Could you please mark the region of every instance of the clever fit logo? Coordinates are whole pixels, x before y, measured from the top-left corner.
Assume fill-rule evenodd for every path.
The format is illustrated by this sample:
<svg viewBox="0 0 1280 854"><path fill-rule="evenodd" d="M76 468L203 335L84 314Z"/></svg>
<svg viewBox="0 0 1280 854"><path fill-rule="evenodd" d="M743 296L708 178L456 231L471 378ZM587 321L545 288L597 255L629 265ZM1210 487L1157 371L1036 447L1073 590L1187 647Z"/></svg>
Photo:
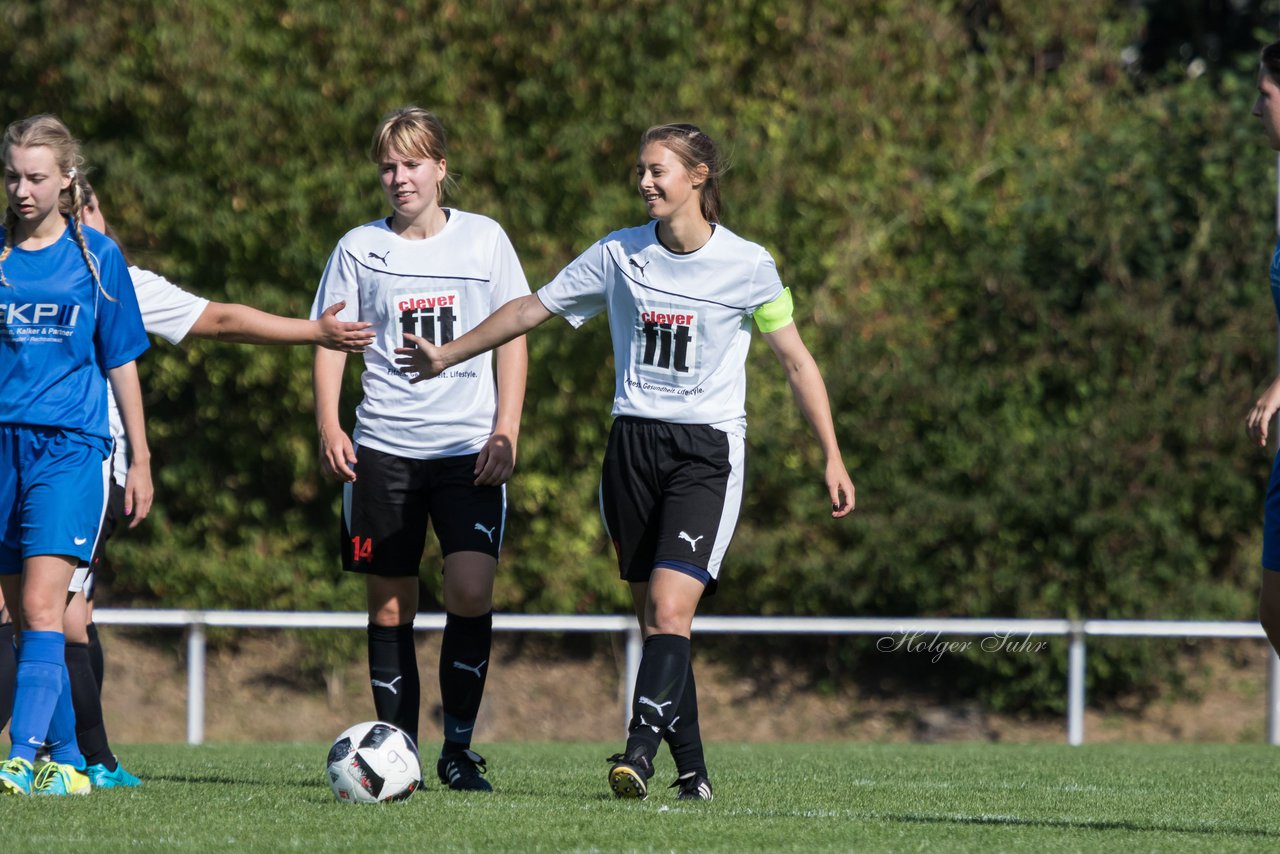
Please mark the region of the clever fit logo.
<svg viewBox="0 0 1280 854"><path fill-rule="evenodd" d="M687 310L645 310L640 313L642 344L641 361L644 365L673 371L677 373L689 373L692 369L690 362L691 347L694 342L693 330L697 327L697 314Z"/></svg>
<svg viewBox="0 0 1280 854"><path fill-rule="evenodd" d="M436 345L446 344L454 340L459 316L459 299L456 292L422 295L409 295L399 298L397 306L400 316L401 326L404 333L417 335Z"/></svg>

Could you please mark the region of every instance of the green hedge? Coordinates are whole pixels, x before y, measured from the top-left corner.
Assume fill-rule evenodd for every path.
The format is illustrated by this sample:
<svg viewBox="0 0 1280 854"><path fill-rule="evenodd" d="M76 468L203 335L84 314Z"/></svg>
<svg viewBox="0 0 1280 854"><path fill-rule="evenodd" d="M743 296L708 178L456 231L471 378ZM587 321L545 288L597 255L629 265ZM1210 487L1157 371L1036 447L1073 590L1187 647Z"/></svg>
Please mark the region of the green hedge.
<svg viewBox="0 0 1280 854"><path fill-rule="evenodd" d="M724 613L1251 619L1268 457L1243 440L1242 416L1273 369L1275 322L1265 279L1273 232L1273 161L1249 112L1255 58L1193 81L1174 75L1139 88L1125 73L1119 54L1143 26L1126 4L1084 0L1049 12L1003 8L978 31L959 4L888 0L850 10L846 2L538 2L405 4L218 0L180 6L121 0L111 4L42 0L0 11L6 117L54 110L83 138L107 212L135 260L202 294L297 316L306 313L327 254L342 232L383 212L374 170L363 157L374 125L386 110L411 101L438 110L450 130L457 205L494 216L508 229L535 287L605 231L643 220L629 180L637 133L657 121L694 120L722 141L734 164L725 182L727 225L772 249L798 300L800 329L824 369L861 509L842 523L828 518L819 457L773 358L759 341L750 358L749 494L743 523L709 611ZM338 489L317 475L308 351L190 343L178 349L160 343L143 363L160 505L143 533L118 544L114 599L207 607L359 608L362 593L336 566ZM498 604L509 610L596 612L628 610L594 507L612 383L605 323L574 333L557 321L532 334L530 384ZM1062 655L1011 658L971 654L962 682L1004 707L1059 706ZM1091 696L1110 697L1160 676L1158 656L1137 645L1091 657ZM815 666L856 668L851 652ZM344 410L356 404L354 359Z"/></svg>

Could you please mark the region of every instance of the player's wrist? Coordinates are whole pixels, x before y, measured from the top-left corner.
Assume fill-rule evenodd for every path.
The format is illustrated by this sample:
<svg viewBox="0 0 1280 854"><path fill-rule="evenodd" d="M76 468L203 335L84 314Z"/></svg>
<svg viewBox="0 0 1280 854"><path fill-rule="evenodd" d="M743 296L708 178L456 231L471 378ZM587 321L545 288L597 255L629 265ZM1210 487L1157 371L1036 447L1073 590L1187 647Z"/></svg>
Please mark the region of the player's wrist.
<svg viewBox="0 0 1280 854"><path fill-rule="evenodd" d="M456 341L451 341L437 347L438 358L446 369L455 365L461 360L456 354L457 346Z"/></svg>

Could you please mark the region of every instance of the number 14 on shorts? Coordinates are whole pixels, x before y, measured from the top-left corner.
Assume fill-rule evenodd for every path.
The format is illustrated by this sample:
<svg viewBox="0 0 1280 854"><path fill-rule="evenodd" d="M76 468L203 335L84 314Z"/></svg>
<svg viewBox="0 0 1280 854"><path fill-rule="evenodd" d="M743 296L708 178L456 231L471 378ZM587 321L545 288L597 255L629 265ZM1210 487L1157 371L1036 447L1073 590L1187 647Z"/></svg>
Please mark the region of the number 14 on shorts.
<svg viewBox="0 0 1280 854"><path fill-rule="evenodd" d="M371 560L373 544L371 538L368 537L352 536L353 552L353 562L367 561Z"/></svg>

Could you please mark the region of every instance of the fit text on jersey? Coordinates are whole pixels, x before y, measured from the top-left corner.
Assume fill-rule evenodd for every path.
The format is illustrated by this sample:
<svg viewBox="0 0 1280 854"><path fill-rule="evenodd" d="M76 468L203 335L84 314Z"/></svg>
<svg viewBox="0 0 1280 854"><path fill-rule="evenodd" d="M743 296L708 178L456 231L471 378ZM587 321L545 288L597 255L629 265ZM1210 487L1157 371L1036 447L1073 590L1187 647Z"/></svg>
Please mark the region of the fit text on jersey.
<svg viewBox="0 0 1280 854"><path fill-rule="evenodd" d="M641 332L641 364L652 367L669 370L682 375L692 372L691 349L697 324L697 314L689 311L655 311L649 310L640 312Z"/></svg>
<svg viewBox="0 0 1280 854"><path fill-rule="evenodd" d="M454 340L459 319L459 295L455 292L400 296L397 301L402 331L425 338L434 345L444 345Z"/></svg>

